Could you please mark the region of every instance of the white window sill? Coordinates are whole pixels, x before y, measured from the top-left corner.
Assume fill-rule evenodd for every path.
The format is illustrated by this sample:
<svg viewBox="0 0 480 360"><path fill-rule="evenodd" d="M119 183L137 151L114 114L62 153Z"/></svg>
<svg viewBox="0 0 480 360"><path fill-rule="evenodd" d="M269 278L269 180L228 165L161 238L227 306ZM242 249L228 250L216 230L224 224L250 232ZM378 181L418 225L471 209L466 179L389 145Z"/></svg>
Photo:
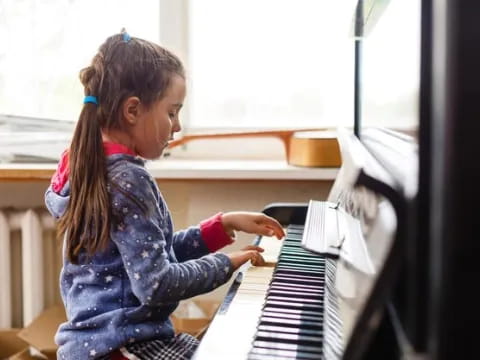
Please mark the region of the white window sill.
<svg viewBox="0 0 480 360"><path fill-rule="evenodd" d="M180 179L246 179L299 180L334 180L338 172L338 168L310 168L298 167L287 164L284 160L177 160L170 160L167 159L155 162L148 163L147 168L156 179L169 179L173 178Z"/></svg>
<svg viewBox="0 0 480 360"><path fill-rule="evenodd" d="M338 168L306 168L289 165L283 160L207 160L163 159L159 161L147 162L147 168L155 179L198 179L253 180L334 180L338 172ZM21 180L49 180L56 168L56 164L0 164L0 181Z"/></svg>

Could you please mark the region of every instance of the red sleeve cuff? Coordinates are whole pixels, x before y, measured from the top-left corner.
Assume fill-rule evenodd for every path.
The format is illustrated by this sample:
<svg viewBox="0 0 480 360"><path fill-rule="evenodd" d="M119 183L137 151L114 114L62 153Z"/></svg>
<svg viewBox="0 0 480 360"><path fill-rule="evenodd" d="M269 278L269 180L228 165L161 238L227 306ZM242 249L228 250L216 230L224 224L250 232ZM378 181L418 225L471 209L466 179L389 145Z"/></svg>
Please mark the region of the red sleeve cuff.
<svg viewBox="0 0 480 360"><path fill-rule="evenodd" d="M226 233L224 229L221 221L222 213L219 213L209 218L204 220L200 224L200 229L202 238L210 252L214 252L220 249L229 244L233 243L233 239Z"/></svg>
<svg viewBox="0 0 480 360"><path fill-rule="evenodd" d="M65 150L62 154L56 170L53 176L52 175L51 183L53 191L58 194L62 189L68 180L69 172L69 165L68 150Z"/></svg>

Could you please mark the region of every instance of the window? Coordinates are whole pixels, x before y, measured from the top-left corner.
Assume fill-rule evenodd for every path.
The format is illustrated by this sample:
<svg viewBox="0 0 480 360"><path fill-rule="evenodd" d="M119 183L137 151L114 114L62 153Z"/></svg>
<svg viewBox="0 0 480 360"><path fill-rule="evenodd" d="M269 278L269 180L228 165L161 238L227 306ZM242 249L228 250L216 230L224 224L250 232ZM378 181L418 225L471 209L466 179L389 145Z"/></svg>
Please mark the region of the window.
<svg viewBox="0 0 480 360"><path fill-rule="evenodd" d="M190 100L191 114L189 127L230 127L249 128L314 127L350 124L353 112L353 42L349 34L354 6L352 1L292 0L288 1L268 0L245 0L239 1L203 0L190 2L190 59L192 96Z"/></svg>
<svg viewBox="0 0 480 360"><path fill-rule="evenodd" d="M353 119L353 75L354 47L351 31L355 0L334 1L330 0L141 0L1 0L0 5L0 141L6 137L1 115L6 114L63 121L73 127L82 105L83 90L78 79L79 70L88 64L99 45L107 37L125 27L132 35L159 42L176 53L184 60L187 70L188 95L182 116L185 131L262 129L351 126ZM419 6L415 1L391 0L386 13L380 20L378 27L385 27L365 42L364 75L368 117L363 123L370 125L416 125L418 86ZM390 86L397 86L395 94L402 93L403 98L388 98ZM395 40L381 33L392 33L392 29L400 29ZM383 50L381 55L368 49L379 47ZM410 26L402 26L407 20Z"/></svg>
<svg viewBox="0 0 480 360"><path fill-rule="evenodd" d="M371 34L366 37L363 42L363 84L362 95L363 99L362 116L363 126L382 126L398 128L412 128L418 124L418 103L420 72L420 1L413 1L391 0Z"/></svg>
<svg viewBox="0 0 480 360"><path fill-rule="evenodd" d="M155 0L132 1L126 0L1 0L0 8L0 113L14 115L75 121L79 113L83 98L83 89L78 79L79 70L88 65L100 44L109 36L120 31L123 26L134 35L159 42L159 2Z"/></svg>

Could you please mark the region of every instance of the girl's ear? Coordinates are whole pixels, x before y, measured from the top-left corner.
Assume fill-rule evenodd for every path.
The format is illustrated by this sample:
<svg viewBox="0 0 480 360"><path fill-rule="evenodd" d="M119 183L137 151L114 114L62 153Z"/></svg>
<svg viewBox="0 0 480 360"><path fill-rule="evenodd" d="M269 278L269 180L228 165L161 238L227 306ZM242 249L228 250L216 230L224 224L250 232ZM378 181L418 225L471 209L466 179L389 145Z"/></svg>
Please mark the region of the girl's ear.
<svg viewBox="0 0 480 360"><path fill-rule="evenodd" d="M122 113L123 117L127 124L132 126L136 125L140 114L141 109L140 108L141 103L139 98L134 96L125 99L122 106Z"/></svg>

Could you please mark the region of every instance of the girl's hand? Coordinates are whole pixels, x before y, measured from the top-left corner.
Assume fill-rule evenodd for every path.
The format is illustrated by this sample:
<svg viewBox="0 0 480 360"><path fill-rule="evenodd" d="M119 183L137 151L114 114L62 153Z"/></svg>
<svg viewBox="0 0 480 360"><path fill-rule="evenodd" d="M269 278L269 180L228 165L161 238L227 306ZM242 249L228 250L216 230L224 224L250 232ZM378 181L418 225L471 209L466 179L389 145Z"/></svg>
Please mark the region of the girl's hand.
<svg viewBox="0 0 480 360"><path fill-rule="evenodd" d="M262 213L252 212L227 212L222 215L222 224L226 232L230 234L234 231L242 231L248 233L266 236L275 236L279 239L283 238L285 234L281 225L277 220Z"/></svg>
<svg viewBox="0 0 480 360"><path fill-rule="evenodd" d="M249 260L253 263L251 264L257 266L262 266L265 262L263 258L260 253L264 251L264 249L258 246L253 245L249 245L241 250L237 251L227 254L230 259L234 271L238 269L238 268Z"/></svg>

